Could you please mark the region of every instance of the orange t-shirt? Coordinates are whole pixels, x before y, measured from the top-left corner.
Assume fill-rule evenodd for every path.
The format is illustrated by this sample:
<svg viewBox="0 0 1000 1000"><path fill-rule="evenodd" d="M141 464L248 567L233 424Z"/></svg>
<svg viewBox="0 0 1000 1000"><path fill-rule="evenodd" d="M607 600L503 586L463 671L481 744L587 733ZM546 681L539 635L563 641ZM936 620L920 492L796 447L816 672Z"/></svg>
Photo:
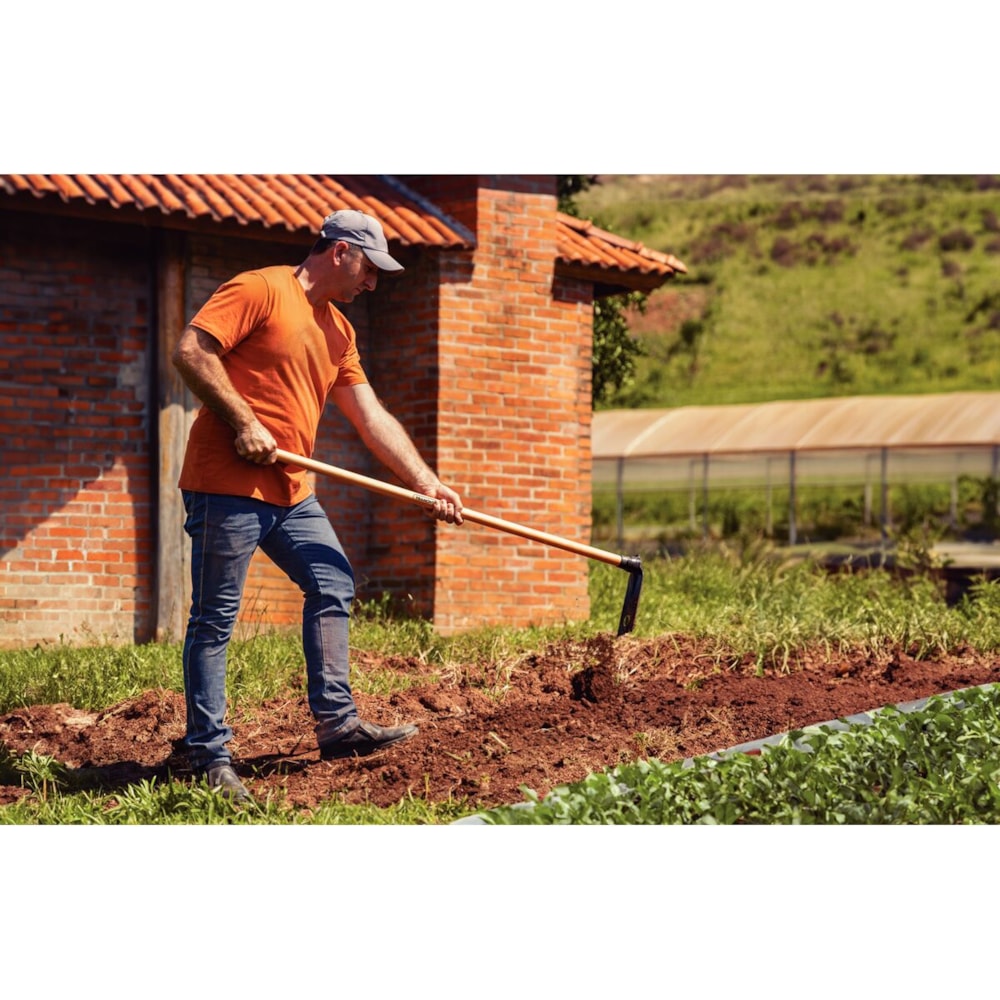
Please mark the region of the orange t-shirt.
<svg viewBox="0 0 1000 1000"><path fill-rule="evenodd" d="M242 273L220 286L190 323L209 334L222 345L221 359L231 381L282 449L309 457L313 452L318 426L329 394L334 385L354 385L368 382L357 350L355 329L343 314L330 303L312 307L291 266L274 266ZM311 492L306 470L278 463L261 467L239 456L234 447L235 430L203 405L192 425L179 480L180 489L251 497L288 507L306 498Z"/></svg>

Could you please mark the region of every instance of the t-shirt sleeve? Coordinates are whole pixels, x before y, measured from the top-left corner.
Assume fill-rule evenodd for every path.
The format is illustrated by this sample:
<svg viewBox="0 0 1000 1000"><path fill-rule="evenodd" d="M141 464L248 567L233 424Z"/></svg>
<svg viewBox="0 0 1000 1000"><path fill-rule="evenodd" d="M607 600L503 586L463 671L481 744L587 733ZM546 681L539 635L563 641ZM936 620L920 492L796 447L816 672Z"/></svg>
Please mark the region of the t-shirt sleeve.
<svg viewBox="0 0 1000 1000"><path fill-rule="evenodd" d="M263 276L255 272L245 272L220 285L209 299L191 320L190 325L203 330L219 342L225 352L230 350L253 331L268 316L270 292Z"/></svg>
<svg viewBox="0 0 1000 1000"><path fill-rule="evenodd" d="M368 378L363 368L357 343L356 330L347 318L331 305L331 316L337 327L342 333L344 344L342 352L336 361L338 372L333 384L337 387L349 386L368 383Z"/></svg>
<svg viewBox="0 0 1000 1000"><path fill-rule="evenodd" d="M369 381L362 365L356 343L352 340L349 347L344 353L339 363L337 376L333 384L338 387L365 384Z"/></svg>

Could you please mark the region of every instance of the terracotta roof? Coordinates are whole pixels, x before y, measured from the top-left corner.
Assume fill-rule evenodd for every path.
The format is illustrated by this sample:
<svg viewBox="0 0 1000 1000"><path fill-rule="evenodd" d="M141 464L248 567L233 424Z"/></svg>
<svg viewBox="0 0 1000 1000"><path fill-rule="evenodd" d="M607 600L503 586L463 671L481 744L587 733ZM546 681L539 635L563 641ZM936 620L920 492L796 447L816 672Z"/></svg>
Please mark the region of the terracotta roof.
<svg viewBox="0 0 1000 1000"><path fill-rule="evenodd" d="M152 212L191 220L254 226L296 234L315 234L328 211L350 208L366 211L380 218L388 239L410 247L469 248L475 245L475 235L394 177L384 175L338 176L311 174L0 174L0 191L12 196L56 197L66 205ZM676 273L686 273L685 265L670 254L660 253L599 228L592 223L560 212L557 216L557 271L562 275L591 281L611 291L627 288L650 291Z"/></svg>
<svg viewBox="0 0 1000 1000"><path fill-rule="evenodd" d="M360 209L380 218L388 239L407 245L451 248L472 246L475 238L460 225L393 178L382 176L337 177L315 174L112 174L34 175L0 174L0 190L12 195L26 192L38 198L56 196L67 204L128 208L184 216L188 219L254 225L296 233L316 234L326 213L342 209Z"/></svg>
<svg viewBox="0 0 1000 1000"><path fill-rule="evenodd" d="M564 273L571 274L574 269L583 269L593 277L594 268L604 273L609 284L616 285L621 283L621 272L634 272L640 280L628 282L628 287L649 290L658 287L668 278L677 273L687 273L686 265L672 255L656 251L595 226L592 222L560 212L557 216L559 257Z"/></svg>

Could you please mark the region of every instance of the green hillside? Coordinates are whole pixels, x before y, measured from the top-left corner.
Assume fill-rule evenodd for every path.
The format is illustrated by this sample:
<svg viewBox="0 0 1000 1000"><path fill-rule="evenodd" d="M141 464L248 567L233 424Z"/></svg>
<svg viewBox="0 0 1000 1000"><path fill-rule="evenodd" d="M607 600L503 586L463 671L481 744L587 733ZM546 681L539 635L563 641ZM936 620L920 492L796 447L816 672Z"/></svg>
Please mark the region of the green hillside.
<svg viewBox="0 0 1000 1000"><path fill-rule="evenodd" d="M607 175L576 197L580 214L614 231L682 259L689 271L650 296L645 314L630 316L630 328L644 349L634 380L605 405L614 407L671 406L865 394L941 392L1000 388L1000 176L713 176Z"/></svg>

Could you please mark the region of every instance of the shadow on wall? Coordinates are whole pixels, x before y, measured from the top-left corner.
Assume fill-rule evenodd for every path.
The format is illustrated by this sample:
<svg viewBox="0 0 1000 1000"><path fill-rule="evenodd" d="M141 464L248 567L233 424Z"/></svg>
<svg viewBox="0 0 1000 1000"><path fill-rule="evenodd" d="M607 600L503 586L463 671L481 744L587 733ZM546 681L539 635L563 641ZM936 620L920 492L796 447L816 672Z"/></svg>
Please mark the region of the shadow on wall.
<svg viewBox="0 0 1000 1000"><path fill-rule="evenodd" d="M78 221L0 212L0 378L0 458L5 472L0 490L0 549L5 585L0 597L0 634L55 638L82 628L99 634L128 632L128 638L143 638L149 629L153 548L149 413L150 318L152 310L148 235L136 227L102 227Z"/></svg>

